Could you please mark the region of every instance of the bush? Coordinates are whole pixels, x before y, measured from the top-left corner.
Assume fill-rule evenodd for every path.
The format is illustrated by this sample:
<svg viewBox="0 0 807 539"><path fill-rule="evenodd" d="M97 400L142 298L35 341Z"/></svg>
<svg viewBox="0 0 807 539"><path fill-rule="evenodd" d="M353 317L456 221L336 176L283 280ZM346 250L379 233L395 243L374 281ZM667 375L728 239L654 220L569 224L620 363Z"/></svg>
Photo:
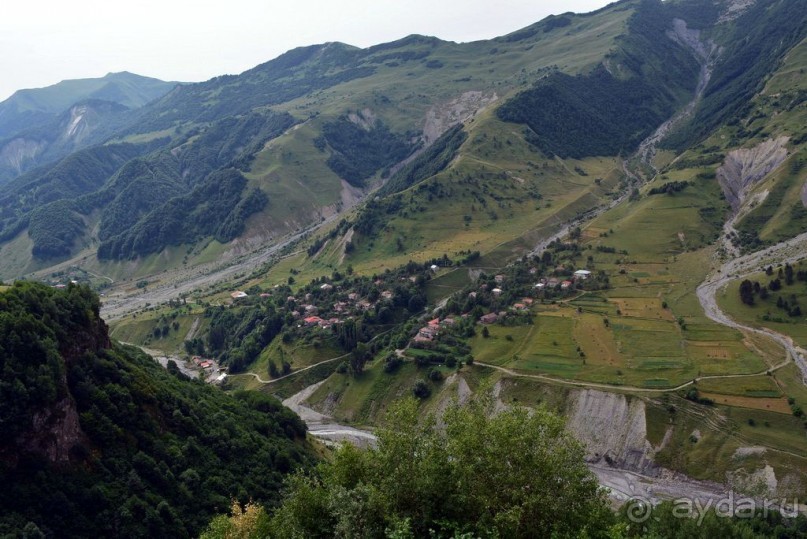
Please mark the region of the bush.
<svg viewBox="0 0 807 539"><path fill-rule="evenodd" d="M420 379L415 382L415 383L412 389L413 394L419 399L423 399L428 398L431 394L431 390L427 383L424 380Z"/></svg>

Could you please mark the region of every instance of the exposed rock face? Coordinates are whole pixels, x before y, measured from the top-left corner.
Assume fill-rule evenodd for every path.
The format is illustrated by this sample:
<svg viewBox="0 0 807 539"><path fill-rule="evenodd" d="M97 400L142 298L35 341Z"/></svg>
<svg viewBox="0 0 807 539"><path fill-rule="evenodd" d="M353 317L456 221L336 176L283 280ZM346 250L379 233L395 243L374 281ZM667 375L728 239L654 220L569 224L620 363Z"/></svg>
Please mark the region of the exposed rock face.
<svg viewBox="0 0 807 539"><path fill-rule="evenodd" d="M616 467L653 476L659 475L661 469L652 460L655 453L651 444L647 439L645 405L641 399L635 398L629 399L623 395L593 390L582 390L572 395L572 404L567 417L569 430L583 443L587 451L587 461L594 463L605 462Z"/></svg>
<svg viewBox="0 0 807 539"><path fill-rule="evenodd" d="M478 91L469 91L448 102L434 106L427 112L423 132L423 138L426 147L430 145L449 129L459 123L467 121L499 98L496 93L488 94Z"/></svg>
<svg viewBox="0 0 807 539"><path fill-rule="evenodd" d="M42 456L51 463L56 464L70 462L70 450L84 441L85 435L81 429L75 403L71 396L67 396L54 405L42 410L34 415L31 428L15 441L18 451ZM10 460L13 462L17 460L13 456Z"/></svg>
<svg viewBox="0 0 807 539"><path fill-rule="evenodd" d="M717 46L711 39L707 41L702 41L700 30L688 28L686 21L677 18L673 20L673 29L667 32L667 36L692 51L701 62L707 61L715 51Z"/></svg>
<svg viewBox="0 0 807 539"><path fill-rule="evenodd" d="M724 10L720 17L718 22L721 23L732 21L740 16L752 6L756 3L756 0L728 0L725 4Z"/></svg>
<svg viewBox="0 0 807 539"><path fill-rule="evenodd" d="M0 166L7 167L19 174L25 169L27 164L39 156L47 144L31 139L21 137L12 140L5 145L0 150Z"/></svg>
<svg viewBox="0 0 807 539"><path fill-rule="evenodd" d="M726 197L735 212L739 210L751 188L778 167L787 157L786 143L790 140L787 136L762 142L754 148L734 150L728 154L723 164L717 171L717 178Z"/></svg>

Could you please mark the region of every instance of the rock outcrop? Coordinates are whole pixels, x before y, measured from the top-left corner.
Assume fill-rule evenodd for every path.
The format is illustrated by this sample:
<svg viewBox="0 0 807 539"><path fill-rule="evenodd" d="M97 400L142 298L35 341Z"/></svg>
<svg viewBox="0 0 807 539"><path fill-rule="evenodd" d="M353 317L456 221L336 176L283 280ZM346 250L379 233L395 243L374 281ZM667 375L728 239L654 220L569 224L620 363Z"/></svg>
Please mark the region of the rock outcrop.
<svg viewBox="0 0 807 539"><path fill-rule="evenodd" d="M733 210L737 212L741 207L748 193L754 185L766 177L784 161L787 156L786 144L790 138L782 136L776 139L767 140L752 148L734 150L728 154L723 164L717 171L717 178L724 193Z"/></svg>
<svg viewBox="0 0 807 539"><path fill-rule="evenodd" d="M586 448L589 463L604 463L622 469L654 476L660 474L661 468L653 462L655 451L647 439L645 405L640 398L629 398L624 395L588 389L572 393L572 402L567 417L569 429Z"/></svg>

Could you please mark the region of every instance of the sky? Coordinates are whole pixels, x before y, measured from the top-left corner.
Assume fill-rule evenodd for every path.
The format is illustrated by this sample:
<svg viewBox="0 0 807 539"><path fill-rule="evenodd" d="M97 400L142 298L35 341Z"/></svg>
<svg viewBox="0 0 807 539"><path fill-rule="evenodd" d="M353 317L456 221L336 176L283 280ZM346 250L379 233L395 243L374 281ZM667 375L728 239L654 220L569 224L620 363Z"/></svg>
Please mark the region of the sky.
<svg viewBox="0 0 807 539"><path fill-rule="evenodd" d="M12 0L4 4L0 27L0 100L5 99L18 89L44 87L66 79L100 77L110 72L126 71L167 80L194 82L225 74L237 74L273 58L294 47L333 41L339 41L361 47L392 41L413 33L435 36L445 40L464 42L496 37L527 26L551 14L589 12L608 4L608 0L299 0L281 2L276 0L144 0L129 1L100 0Z"/></svg>

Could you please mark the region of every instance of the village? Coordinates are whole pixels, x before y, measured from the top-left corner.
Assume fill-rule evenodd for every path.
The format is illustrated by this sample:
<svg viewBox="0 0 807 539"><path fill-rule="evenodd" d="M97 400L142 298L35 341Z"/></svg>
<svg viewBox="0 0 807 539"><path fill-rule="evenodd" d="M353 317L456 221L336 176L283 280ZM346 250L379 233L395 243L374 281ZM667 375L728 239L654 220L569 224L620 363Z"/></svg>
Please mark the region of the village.
<svg viewBox="0 0 807 539"><path fill-rule="evenodd" d="M431 362L439 362L452 355L468 358L468 348L460 342L474 333L474 325L519 325L531 323L535 302L551 303L568 298L586 289L607 286L607 278L602 275L595 276L590 269L576 269L567 265L552 265L537 258L513 263L504 273L488 276L482 273L475 282L451 296L445 305L432 311L426 311L426 292L431 281L451 271L464 271L441 259L442 266L430 262L419 264L412 262L396 270L371 277L349 277L335 274L330 278L320 278L295 291L288 285L276 285L266 291L256 287L232 291L228 302L231 309L241 309L270 302L282 319L284 342L294 342L300 339L331 339L334 335L347 352L359 342L367 342L381 333L392 332L383 343L408 355L429 358ZM357 332L356 340L343 339L345 332ZM198 364L203 368L209 368L211 359ZM291 373L291 367L285 366L278 372Z"/></svg>

